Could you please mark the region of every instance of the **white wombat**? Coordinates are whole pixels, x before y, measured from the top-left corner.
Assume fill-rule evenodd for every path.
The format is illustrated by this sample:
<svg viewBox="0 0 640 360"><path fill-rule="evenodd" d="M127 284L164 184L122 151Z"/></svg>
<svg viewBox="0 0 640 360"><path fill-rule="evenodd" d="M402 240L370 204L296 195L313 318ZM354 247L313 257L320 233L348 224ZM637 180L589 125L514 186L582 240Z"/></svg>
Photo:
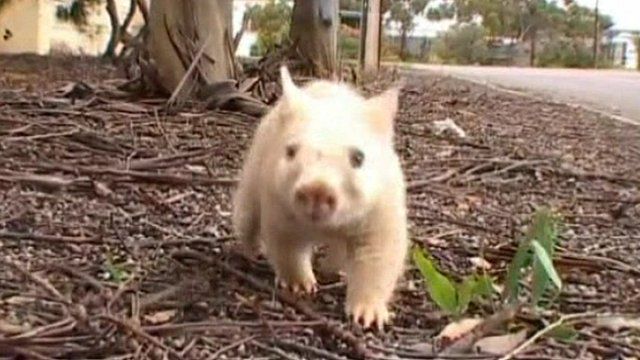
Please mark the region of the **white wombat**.
<svg viewBox="0 0 640 360"><path fill-rule="evenodd" d="M313 248L322 243L328 248L327 268L346 272L347 290L345 312L354 320L367 327L374 324L380 328L389 321L388 306L399 278L403 274L408 245L405 182L399 159L393 148L394 120L398 105L398 89L394 88L367 100L344 84L320 80L313 81L304 87L297 87L293 82L286 67L281 67L283 95L271 111L261 120L246 158L240 181L234 196L233 222L236 235L246 245L255 250L262 244L266 257L274 269L279 284L295 292L315 293L316 280L312 267Z"/></svg>

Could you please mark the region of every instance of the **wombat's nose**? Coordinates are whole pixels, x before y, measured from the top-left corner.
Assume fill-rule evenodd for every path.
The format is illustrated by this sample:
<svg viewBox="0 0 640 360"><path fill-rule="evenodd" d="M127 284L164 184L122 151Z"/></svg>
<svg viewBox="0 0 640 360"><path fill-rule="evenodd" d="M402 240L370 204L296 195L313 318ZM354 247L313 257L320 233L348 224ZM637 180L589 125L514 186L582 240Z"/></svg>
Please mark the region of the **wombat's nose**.
<svg viewBox="0 0 640 360"><path fill-rule="evenodd" d="M298 202L306 206L309 206L315 212L319 212L323 214L331 213L335 210L337 201L334 192L326 186L319 184L313 184L309 185L303 186L297 190L295 195Z"/></svg>

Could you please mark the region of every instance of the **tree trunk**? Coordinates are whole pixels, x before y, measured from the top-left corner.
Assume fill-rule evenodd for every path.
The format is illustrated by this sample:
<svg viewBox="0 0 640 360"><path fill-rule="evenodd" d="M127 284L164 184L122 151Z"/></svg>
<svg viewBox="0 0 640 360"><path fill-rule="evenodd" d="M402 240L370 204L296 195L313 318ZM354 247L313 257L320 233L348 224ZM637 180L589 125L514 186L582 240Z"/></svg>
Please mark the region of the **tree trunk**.
<svg viewBox="0 0 640 360"><path fill-rule="evenodd" d="M109 16L111 28L111 33L110 38L103 56L106 58L114 58L116 48L120 40L120 27L115 0L107 0L106 5L106 9Z"/></svg>
<svg viewBox="0 0 640 360"><path fill-rule="evenodd" d="M596 68L598 67L599 39L599 2L600 1L596 0L595 9L594 27L593 46L593 67Z"/></svg>
<svg viewBox="0 0 640 360"><path fill-rule="evenodd" d="M145 0L136 0L136 2L146 24L149 20L149 11L148 6Z"/></svg>
<svg viewBox="0 0 640 360"><path fill-rule="evenodd" d="M530 36L530 66L535 68L536 64L536 60L537 54L536 55L537 47L536 49L537 35L537 29L533 29Z"/></svg>
<svg viewBox="0 0 640 360"><path fill-rule="evenodd" d="M147 48L155 69L157 81L167 93L181 92L186 97L208 85L235 77L236 72L231 39L232 0L203 1L193 0L152 0L149 12L149 36L147 40Z"/></svg>
<svg viewBox="0 0 640 360"><path fill-rule="evenodd" d="M293 7L290 37L297 48L300 56L312 67L312 71L315 76L329 78L335 75L337 70L337 43L338 29L340 24L339 17L339 7L338 0L296 0Z"/></svg>
<svg viewBox="0 0 640 360"><path fill-rule="evenodd" d="M365 2L367 5L365 9L363 6L363 27L364 31L360 31L364 41L363 54L361 61L361 66L365 72L375 72L379 69L380 41L381 23L380 0L370 0Z"/></svg>
<svg viewBox="0 0 640 360"><path fill-rule="evenodd" d="M129 10L120 28L119 40L125 45L131 41L132 37L128 32L128 29L135 15L137 7L136 0L130 0L130 5Z"/></svg>
<svg viewBox="0 0 640 360"><path fill-rule="evenodd" d="M401 31L400 45L399 56L402 61L406 60L406 54L407 32L404 26L403 26L401 30Z"/></svg>

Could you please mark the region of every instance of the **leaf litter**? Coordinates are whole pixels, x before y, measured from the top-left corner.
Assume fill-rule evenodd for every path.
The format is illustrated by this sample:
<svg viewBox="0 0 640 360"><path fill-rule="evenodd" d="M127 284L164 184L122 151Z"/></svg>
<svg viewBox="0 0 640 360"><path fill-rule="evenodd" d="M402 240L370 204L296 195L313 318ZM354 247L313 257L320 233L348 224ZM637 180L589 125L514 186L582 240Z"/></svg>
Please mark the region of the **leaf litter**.
<svg viewBox="0 0 640 360"><path fill-rule="evenodd" d="M90 358L167 358L206 359L212 356L231 358L433 358L426 346L453 319L437 310L422 286L415 286L421 274L411 265L393 303L394 323L383 333L365 333L345 322L342 310L344 283L320 277L321 289L316 299L293 299L273 289L273 274L263 259L251 260L237 251L230 233L230 193L257 119L237 113L208 111L196 105L173 112L163 112L164 99L136 98L116 87L126 82L110 65L90 59L25 56L1 56L0 67L0 258L4 260L0 278L0 314L5 332L0 335L0 354L29 358L83 359ZM536 208L547 205L563 216L565 225L553 257L564 289L546 316L549 323L563 314L590 312L619 315L617 322L585 321L573 324L578 337L565 334L570 341L556 341L552 332L516 356L544 358L637 358L640 341L636 320L640 310L640 192L640 129L580 109L499 93L478 85L429 74L410 74L402 94L397 126L397 144L407 176L410 229L415 244L427 247L441 271L461 279L475 271L479 263L489 275L501 276L517 249L517 242ZM500 326L466 343L467 349L488 336L504 336L501 351L522 340ZM433 122L449 119L465 132L466 137L432 133ZM386 70L376 81L364 84L364 93L380 92L399 75ZM465 315L488 320L495 312L492 306L471 304ZM501 322L542 329L538 318L521 314Z"/></svg>

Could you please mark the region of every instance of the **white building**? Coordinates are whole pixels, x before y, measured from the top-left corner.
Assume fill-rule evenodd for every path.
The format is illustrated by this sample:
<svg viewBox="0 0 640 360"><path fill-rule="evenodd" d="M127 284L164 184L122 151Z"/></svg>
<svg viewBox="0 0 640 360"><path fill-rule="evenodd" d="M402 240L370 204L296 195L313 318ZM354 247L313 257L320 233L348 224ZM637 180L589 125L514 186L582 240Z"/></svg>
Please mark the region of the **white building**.
<svg viewBox="0 0 640 360"><path fill-rule="evenodd" d="M232 25L234 36L240 30L242 23L245 11L249 8L255 5L262 5L268 1L265 0L233 0L233 16ZM254 31L245 31L236 50L236 55L248 57L250 55L251 47L258 41L258 34Z"/></svg>
<svg viewBox="0 0 640 360"><path fill-rule="evenodd" d="M12 1L0 11L0 53L33 53L43 55L56 51L62 51L76 54L99 55L105 50L110 37L110 24L108 15L103 5L91 9L88 24L82 32L74 24L59 19L56 15L58 6L70 5L71 0L21 0ZM129 9L130 0L116 0L117 9L120 21L123 21ZM140 13L138 11L130 26L130 31L134 33L138 31L144 22Z"/></svg>
<svg viewBox="0 0 640 360"><path fill-rule="evenodd" d="M608 30L605 34L605 43L610 46L610 52L609 56L612 58L614 66L628 69L638 69L638 59L640 50L636 39L640 36L640 30L631 30L615 29L613 30Z"/></svg>

